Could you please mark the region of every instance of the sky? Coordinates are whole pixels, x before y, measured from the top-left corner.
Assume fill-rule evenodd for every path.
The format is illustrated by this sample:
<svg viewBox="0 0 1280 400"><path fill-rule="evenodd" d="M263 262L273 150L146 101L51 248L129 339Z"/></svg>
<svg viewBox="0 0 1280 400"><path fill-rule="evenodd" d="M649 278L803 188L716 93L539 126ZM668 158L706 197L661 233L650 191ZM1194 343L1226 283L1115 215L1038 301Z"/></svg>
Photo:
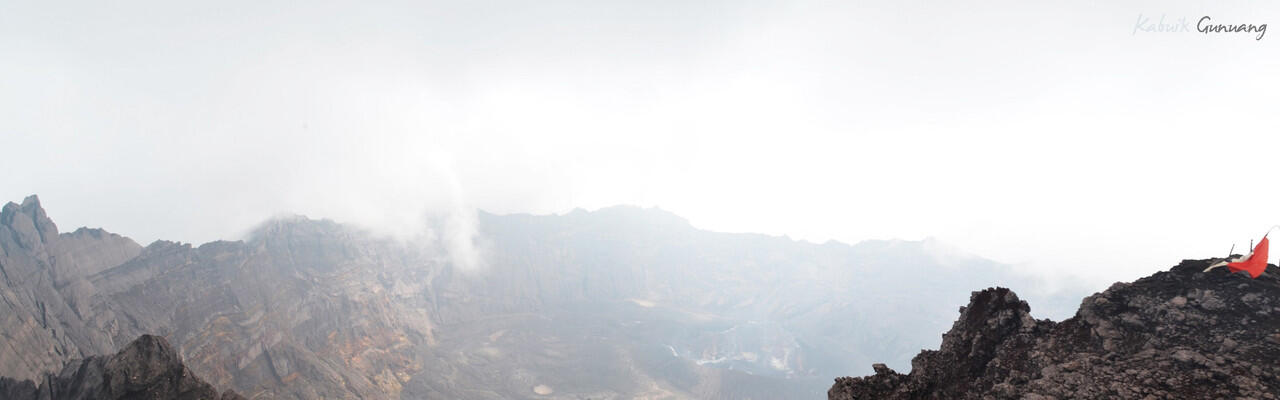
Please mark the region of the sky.
<svg viewBox="0 0 1280 400"><path fill-rule="evenodd" d="M1256 1L1039 2L1017 1L640 1L322 2L228 1L195 5L164 1L78 2L17 0L0 3L0 149L6 169L0 176L0 199L13 202L35 193L62 229L99 226L146 243L159 238L195 243L240 237L266 218L294 213L346 222L399 236L420 234L427 218L464 234L474 228L474 211L547 214L625 204L665 208L708 230L767 233L816 242L935 238L960 249L1049 277L1074 277L1101 284L1144 276L1188 258L1222 257L1234 242L1239 250L1280 220L1280 184L1273 184L1280 153L1280 33L1197 33L1201 17L1226 24L1280 23L1280 3ZM1161 17L1172 28L1185 18L1191 31L1160 32Z"/></svg>

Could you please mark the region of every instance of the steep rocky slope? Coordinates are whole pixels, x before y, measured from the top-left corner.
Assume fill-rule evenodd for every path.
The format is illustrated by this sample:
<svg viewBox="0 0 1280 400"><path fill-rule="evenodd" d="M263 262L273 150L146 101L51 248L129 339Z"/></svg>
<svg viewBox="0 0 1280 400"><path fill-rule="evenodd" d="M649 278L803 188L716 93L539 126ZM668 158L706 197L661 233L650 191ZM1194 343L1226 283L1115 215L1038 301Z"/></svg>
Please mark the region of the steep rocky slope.
<svg viewBox="0 0 1280 400"><path fill-rule="evenodd" d="M169 340L194 373L217 387L232 388L249 398L297 399L494 398L788 398L820 396L832 376L885 358L902 362L943 329L968 287L1023 283L1004 266L974 257L941 257L935 242L881 241L815 244L762 235L699 231L679 217L658 210L621 207L555 216L480 214L478 222L485 267L476 270L455 266L440 242L391 240L331 221L292 217L266 221L243 240L198 245L157 240L144 248L123 237L93 228L60 234L34 196L0 213L0 297L0 375L32 380L61 369L68 360L113 353L141 334L157 334ZM932 302L905 295L925 291Z"/></svg>
<svg viewBox="0 0 1280 400"><path fill-rule="evenodd" d="M827 396L833 400L855 399L1014 398L1034 399L1141 398L1238 398L1275 399L1280 393L1280 318L1280 270L1271 265L1256 281L1243 274L1230 274L1224 269L1202 272L1213 260L1188 260L1166 271L1129 283L1121 283L1084 299L1075 317L1059 322L1032 319L1028 305L1007 288L989 289L974 293L949 332L945 334L939 351L923 351L913 359L911 373L903 375L877 364L875 376L836 379Z"/></svg>
<svg viewBox="0 0 1280 400"><path fill-rule="evenodd" d="M59 234L56 225L47 217L36 196L29 196L21 204L7 203L0 212L0 289L0 368L0 376L34 380L41 372L59 370L66 360L113 352L137 334L117 343L91 323L94 289L84 278L111 266L118 265L140 253L141 247L127 238L97 230L82 229L71 233Z"/></svg>
<svg viewBox="0 0 1280 400"><path fill-rule="evenodd" d="M423 347L432 343L427 287L440 262L423 252L325 221L289 217L263 224L248 241L216 242L197 247L161 240L143 248L129 239L97 229L81 229L61 235L34 195L19 204L8 203L0 214L0 357L0 376L32 380L61 369L68 360L113 353L140 335L154 332L171 340L196 373L220 387L234 387L251 396L267 398L397 398L402 384L420 369Z"/></svg>
<svg viewBox="0 0 1280 400"><path fill-rule="evenodd" d="M96 356L70 362L57 374L50 374L38 386L30 380L18 381L0 377L0 394L4 399L13 400L241 400L245 399L232 391L220 393L211 385L195 376L182 362L180 357L163 337L143 335L113 356Z"/></svg>
<svg viewBox="0 0 1280 400"><path fill-rule="evenodd" d="M432 343L432 322L428 316L425 270L419 270L412 251L351 232L332 222L291 219L266 223L247 241L209 243L199 246L160 241L147 246L138 257L89 279L98 292L95 313L115 317L119 323L104 325L113 337L126 337L152 331L168 337L182 350L196 372L219 387L235 387L247 396L273 398L396 398L403 382L420 368L419 347Z"/></svg>

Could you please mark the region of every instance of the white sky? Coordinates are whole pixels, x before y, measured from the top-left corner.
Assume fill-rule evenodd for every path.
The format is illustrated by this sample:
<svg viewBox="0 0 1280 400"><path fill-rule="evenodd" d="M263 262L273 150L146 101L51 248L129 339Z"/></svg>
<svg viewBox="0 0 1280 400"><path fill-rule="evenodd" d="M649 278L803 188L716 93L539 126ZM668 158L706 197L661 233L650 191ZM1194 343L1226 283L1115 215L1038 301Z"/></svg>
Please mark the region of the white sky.
<svg viewBox="0 0 1280 400"><path fill-rule="evenodd" d="M209 3L7 1L0 4L0 136L0 198L11 202L36 192L62 229L97 225L145 242L160 238L193 242L238 237L259 221L282 212L370 225L392 233L413 232L425 213L442 214L477 208L498 212L554 213L619 204L662 207L705 229L783 234L810 241L937 237L967 251L1051 275L1074 275L1097 282L1133 279L1185 259L1218 256L1280 222L1280 111L1280 30L1267 35L1133 32L1139 14L1172 23L1181 18L1257 24L1280 22L1280 3L1239 1L930 2L604 1L339 3L235 1Z"/></svg>

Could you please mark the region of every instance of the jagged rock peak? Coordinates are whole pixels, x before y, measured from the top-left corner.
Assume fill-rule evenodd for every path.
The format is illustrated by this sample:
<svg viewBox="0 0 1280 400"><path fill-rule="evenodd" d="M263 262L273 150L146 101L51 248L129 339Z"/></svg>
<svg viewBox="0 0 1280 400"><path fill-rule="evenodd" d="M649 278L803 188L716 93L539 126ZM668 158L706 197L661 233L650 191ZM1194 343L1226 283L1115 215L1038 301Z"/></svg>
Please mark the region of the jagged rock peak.
<svg viewBox="0 0 1280 400"><path fill-rule="evenodd" d="M988 364L995 357L996 347L1015 334L1031 332L1038 328L1038 323L1030 315L1030 306L1024 301L1020 300L1016 294L1007 288L989 288L972 294L969 305L960 309L961 316L954 324L951 330L944 335L942 344L937 353L925 353L913 359L913 364L928 365L951 365L950 371L960 376L973 376L980 375Z"/></svg>
<svg viewBox="0 0 1280 400"><path fill-rule="evenodd" d="M113 356L97 356L70 362L58 375L51 375L37 387L30 381L17 381L10 379L0 379L0 393L14 400L85 400L92 399L115 400L159 400L163 399L204 400L236 400L244 398L231 391L220 393L209 384L195 376L182 362L181 358L162 336L143 335Z"/></svg>
<svg viewBox="0 0 1280 400"><path fill-rule="evenodd" d="M58 234L57 226L47 216L36 195L32 195L25 198L20 205L12 202L7 203L0 211L0 226L10 231L13 238L17 240L19 245L28 249L36 249L55 240Z"/></svg>
<svg viewBox="0 0 1280 400"><path fill-rule="evenodd" d="M26 215L34 220L41 217L45 217L45 212L41 205L38 196L33 194L24 198L21 204L10 202L5 204L2 211L7 223L9 219L15 214L20 213Z"/></svg>

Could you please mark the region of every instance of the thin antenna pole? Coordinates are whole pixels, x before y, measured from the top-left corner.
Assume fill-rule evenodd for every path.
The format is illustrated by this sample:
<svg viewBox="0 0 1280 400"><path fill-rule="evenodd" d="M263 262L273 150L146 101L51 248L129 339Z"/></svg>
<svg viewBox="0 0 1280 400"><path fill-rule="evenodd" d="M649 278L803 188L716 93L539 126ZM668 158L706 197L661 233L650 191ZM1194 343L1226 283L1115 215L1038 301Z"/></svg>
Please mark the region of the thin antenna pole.
<svg viewBox="0 0 1280 400"><path fill-rule="evenodd" d="M1278 228L1280 228L1280 224L1276 225L1274 225L1269 228L1264 234L1264 238L1268 236L1272 231Z"/></svg>

